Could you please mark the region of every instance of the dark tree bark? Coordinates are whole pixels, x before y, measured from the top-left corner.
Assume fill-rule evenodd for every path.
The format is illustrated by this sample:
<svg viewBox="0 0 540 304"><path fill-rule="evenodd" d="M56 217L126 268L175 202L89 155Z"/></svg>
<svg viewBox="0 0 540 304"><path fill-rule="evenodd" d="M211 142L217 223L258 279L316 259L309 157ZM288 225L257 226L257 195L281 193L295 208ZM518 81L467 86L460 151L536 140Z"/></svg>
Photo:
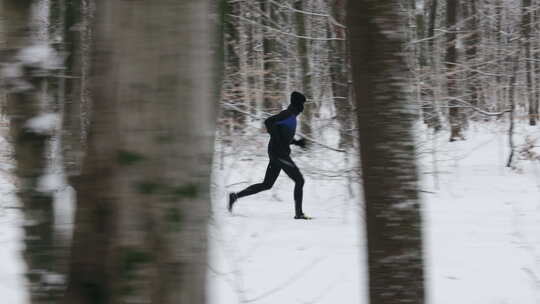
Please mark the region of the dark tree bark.
<svg viewBox="0 0 540 304"><path fill-rule="evenodd" d="M414 36L415 34L414 40L420 40L425 38L425 30L424 11L417 8L417 0L409 0L409 6L412 13L414 17L414 25L415 29ZM415 52L415 56L417 61L420 68L422 68L426 66L428 62L426 56L426 50L425 43L419 43L416 47ZM422 0L421 5L424 6L424 0Z"/></svg>
<svg viewBox="0 0 540 304"><path fill-rule="evenodd" d="M353 139L351 135L353 132L352 106L349 94L349 82L350 74L347 47L347 41L336 40L329 43L330 48L329 52L330 60L330 75L332 83L332 90L334 98L334 103L337 114L337 118L340 124L340 137L339 146L341 149L352 147ZM346 0L335 0L333 4L333 16L339 24L345 24L346 20ZM335 25L329 29L334 37L346 39L346 29Z"/></svg>
<svg viewBox="0 0 540 304"><path fill-rule="evenodd" d="M438 0L431 0L430 12L429 16L428 37L434 37L436 24L437 15L438 7ZM433 55L433 53L435 43L434 39L430 39L429 42L430 47L429 48Z"/></svg>
<svg viewBox="0 0 540 304"><path fill-rule="evenodd" d="M298 56L300 60L300 74L303 92L309 99L313 98L312 81L312 71L310 70L309 59L310 54L308 50L308 40L300 38L297 40L298 46ZM312 133L311 123L313 115L312 107L306 107L302 115L301 124L301 130L306 136L311 137ZM295 22L297 28L296 30L299 36L307 36L306 25L306 17L303 13L295 12L296 18ZM304 0L300 0L295 3L294 8L298 10L304 10Z"/></svg>
<svg viewBox="0 0 540 304"><path fill-rule="evenodd" d="M505 42L502 33L502 23L503 19L502 14L502 0L496 0L495 5L496 30L495 37L497 45L499 46L496 51L496 56L501 59L504 56L502 47ZM504 108L505 102L505 92L502 74L504 73L504 68L505 64L500 64L496 69L497 75L495 79L496 81L496 86L495 88L497 101L496 108L499 110Z"/></svg>
<svg viewBox="0 0 540 304"><path fill-rule="evenodd" d="M471 0L463 4L464 10L464 17L467 21L466 25L467 29L467 36L465 44L466 46L466 53L468 68L470 69L467 73L467 91L470 97L468 99L470 104L474 106L478 106L479 96L479 89L478 74L476 65L477 57L477 46L480 42L477 11L476 4L477 0Z"/></svg>
<svg viewBox="0 0 540 304"><path fill-rule="evenodd" d="M532 43L534 46L534 50L531 55L534 61L533 66L533 77L532 77L534 84L534 95L536 110L536 120L540 119L539 113L540 93L540 37L539 33L540 25L539 26L540 18L540 4L537 0L535 4L535 9L533 15L533 20L534 26L532 26L532 32L534 33Z"/></svg>
<svg viewBox="0 0 540 304"><path fill-rule="evenodd" d="M456 45L457 41L456 26L457 11L458 5L458 0L447 0L447 6L446 23L447 27L446 42L446 54L445 59L447 71L447 84L449 103L448 101L449 109L449 121L451 130L450 137L450 141L460 140L464 140L463 131L463 118L460 108L461 104L456 99L458 95L457 73L456 72L457 54Z"/></svg>
<svg viewBox="0 0 540 304"><path fill-rule="evenodd" d="M525 58L526 87L526 95L528 99L529 111L529 125L535 125L538 118L538 103L536 100L533 90L532 78L531 49L531 24L532 20L531 15L532 15L531 8L531 0L522 0L522 22L521 26L523 42L522 46L524 50Z"/></svg>
<svg viewBox="0 0 540 304"><path fill-rule="evenodd" d="M438 71L436 65L437 60L436 57L438 53L436 47L435 31L438 8L438 0L430 0L430 7L428 31L427 35L429 38L428 42L429 62L432 72L427 90L427 99L431 101L423 104L424 122L435 131L439 131L441 128L441 121L437 105L438 101L436 98L436 90L439 90L436 86L438 82L436 79Z"/></svg>
<svg viewBox="0 0 540 304"><path fill-rule="evenodd" d="M264 109L271 109L279 105L281 101L276 95L278 83L277 79L278 68L276 62L278 55L278 47L276 41L275 33L265 28L263 30L263 51L264 57L263 72L262 70L264 81L263 85L264 91L263 95L264 97ZM275 11L271 2L267 0L262 0L260 3L260 11L263 13L261 17L262 25L273 27L272 21L275 20Z"/></svg>
<svg viewBox="0 0 540 304"><path fill-rule="evenodd" d="M423 265L422 226L418 193L415 147L412 129L417 116L414 108L407 99L406 88L409 77L402 50L403 38L401 34L404 19L400 14L399 0L363 0L361 1L349 1L347 9L350 47L353 69L353 80L355 88L361 151L361 160L365 202L368 246L369 280L369 297L372 304L424 303L424 276Z"/></svg>

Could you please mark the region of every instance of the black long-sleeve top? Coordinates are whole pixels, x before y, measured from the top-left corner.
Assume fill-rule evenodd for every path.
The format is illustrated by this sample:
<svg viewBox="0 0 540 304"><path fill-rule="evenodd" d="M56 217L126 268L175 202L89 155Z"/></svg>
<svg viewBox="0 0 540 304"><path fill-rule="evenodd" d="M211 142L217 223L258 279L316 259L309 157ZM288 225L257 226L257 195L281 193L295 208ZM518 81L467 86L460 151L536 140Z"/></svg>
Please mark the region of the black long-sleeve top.
<svg viewBox="0 0 540 304"><path fill-rule="evenodd" d="M297 143L294 139L297 125L297 118L296 120L297 113L290 108L286 109L279 113L268 118L264 122L267 130L271 137L268 147L268 152L270 156L288 156L291 151L289 145Z"/></svg>

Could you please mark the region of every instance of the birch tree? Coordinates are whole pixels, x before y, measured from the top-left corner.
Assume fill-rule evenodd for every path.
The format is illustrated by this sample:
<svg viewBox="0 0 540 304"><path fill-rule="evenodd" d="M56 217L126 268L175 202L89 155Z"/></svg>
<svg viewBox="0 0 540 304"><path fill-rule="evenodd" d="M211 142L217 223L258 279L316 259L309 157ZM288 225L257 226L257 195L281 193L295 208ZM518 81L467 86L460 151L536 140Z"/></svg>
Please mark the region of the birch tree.
<svg viewBox="0 0 540 304"><path fill-rule="evenodd" d="M63 303L176 303L205 303L206 249L206 232L209 213L209 186L210 166L213 147L214 120L220 71L216 67L218 52L214 20L218 19L212 1L191 0L120 1L96 0L95 34L92 70L92 119L87 142L87 150L77 191L77 205L68 295Z"/></svg>
<svg viewBox="0 0 540 304"><path fill-rule="evenodd" d="M38 35L39 30L44 31L35 23L37 1L25 0L3 0L1 13L4 21L6 39L3 51L1 75L3 89L6 93L7 105L7 113L10 120L10 134L16 166L18 193L24 215L24 245L23 256L27 266L26 276L29 283L30 303L56 303L63 289L54 278L59 277L54 270L56 260L53 230L54 218L52 194L41 189L40 184L48 166L47 153L54 126L55 116L45 112L46 108L48 78L54 71L60 68L55 52L47 40ZM49 9L43 5L42 10Z"/></svg>
<svg viewBox="0 0 540 304"><path fill-rule="evenodd" d="M365 204L369 277L369 299L372 304L424 303L423 249L422 245L420 203L417 186L417 172L412 128L417 116L405 93L408 75L404 55L402 51L403 43L402 27L404 18L400 14L399 0L364 0L348 2L347 16L353 73L353 84L355 88L361 153L361 159Z"/></svg>

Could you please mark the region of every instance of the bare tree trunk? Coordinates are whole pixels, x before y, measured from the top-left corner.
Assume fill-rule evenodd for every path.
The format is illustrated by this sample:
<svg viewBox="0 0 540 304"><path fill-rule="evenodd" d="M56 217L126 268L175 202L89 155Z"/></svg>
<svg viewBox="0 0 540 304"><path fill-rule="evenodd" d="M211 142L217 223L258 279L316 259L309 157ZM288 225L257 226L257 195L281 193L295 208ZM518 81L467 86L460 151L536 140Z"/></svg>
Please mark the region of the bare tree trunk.
<svg viewBox="0 0 540 304"><path fill-rule="evenodd" d="M415 0L415 17L416 29L417 39L424 39L426 35L426 31L425 30L426 26L425 17L425 10L420 9L426 6L426 0L421 0L421 5L419 8L417 5L416 0ZM426 43L421 43L419 47L419 62L421 67L425 67L428 63L427 57L428 55L426 45Z"/></svg>
<svg viewBox="0 0 540 304"><path fill-rule="evenodd" d="M6 11L4 1L0 1L0 50L4 50L7 49L6 44L6 37L7 31L6 33L7 16L2 12ZM6 113L7 101L6 103L7 97L6 90L2 89L5 87L5 80L2 76L0 79L0 115L4 116Z"/></svg>
<svg viewBox="0 0 540 304"><path fill-rule="evenodd" d="M332 89L337 116L340 126L340 135L339 148L351 148L353 143L352 133L353 125L351 100L349 94L349 76L350 72L348 66L347 42L336 40L329 43L330 48L329 52L330 56L330 74L332 81ZM345 24L346 4L344 0L336 0L334 3L333 15L339 24ZM345 29L336 25L331 29L336 38L346 38Z"/></svg>
<svg viewBox="0 0 540 304"><path fill-rule="evenodd" d="M538 104L534 95L533 89L532 78L531 37L531 0L522 0L522 29L523 45L525 57L526 88L526 95L528 99L529 107L529 125L536 125L536 121L538 118Z"/></svg>
<svg viewBox="0 0 540 304"><path fill-rule="evenodd" d="M243 92L243 107L248 106L252 101L253 103L252 97L253 95L251 91L249 79L250 68L248 62L247 36L246 29L246 25L242 22L237 26L238 36L238 46L237 44L238 52L239 70L241 78L241 89ZM245 6L240 4L237 7L238 14L243 17L244 15ZM256 107L253 106L248 109L253 115L256 111Z"/></svg>
<svg viewBox="0 0 540 304"><path fill-rule="evenodd" d="M255 90L255 108L260 111L261 110L269 111L265 108L266 106L265 87L265 52L266 48L264 47L266 31L264 27L260 26L253 25L251 28L251 43L250 50L256 50L255 55L253 59L253 64L255 72L251 80L253 81L253 86L252 86ZM259 16L257 20L261 24L263 24L263 17ZM253 6L258 5L258 3L254 3Z"/></svg>
<svg viewBox="0 0 540 304"><path fill-rule="evenodd" d="M21 201L25 219L24 228L25 235L23 256L28 268L26 275L29 281L31 303L55 303L63 289L49 279L55 274L55 253L53 232L54 216L52 194L39 190L39 183L46 170L48 163L46 153L52 133L51 128L42 128L44 102L47 79L53 68L48 60L52 58L54 51L46 41L35 41L37 29L34 25L32 12L33 0L4 0L2 13L4 19L6 42L3 54L8 56L3 58L4 72L11 71L0 76L6 86L7 112L10 119L10 135L13 142L16 165L16 174L18 178L18 196ZM51 56L47 58L28 58L22 55L30 47L34 47Z"/></svg>
<svg viewBox="0 0 540 304"><path fill-rule="evenodd" d="M428 37L434 37L437 16L438 4L438 0L431 0L431 2L429 18ZM434 41L432 38L429 43L430 45L430 51L433 51L434 47Z"/></svg>
<svg viewBox="0 0 540 304"><path fill-rule="evenodd" d="M447 28L446 41L447 45L445 58L447 70L447 83L449 103L448 101L449 109L449 119L451 130L450 141L460 140L464 139L462 132L463 125L462 116L460 109L460 105L456 100L458 93L456 68L457 58L457 53L456 46L457 40L456 27L456 21L458 4L458 0L447 0Z"/></svg>
<svg viewBox="0 0 540 304"><path fill-rule="evenodd" d="M209 178L213 144L214 122L220 72L214 63L219 52L211 19L217 19L209 1L167 0L141 1L114 1L102 0L97 2L95 29L95 52L92 66L93 86L93 116L88 139L88 149L77 194L78 203L68 295L63 303L99 303L205 303L207 219L209 215Z"/></svg>
<svg viewBox="0 0 540 304"><path fill-rule="evenodd" d="M503 29L502 24L503 19L502 16L502 5L501 0L495 0L495 10L496 26L496 30L495 37L498 47L494 55L498 58L502 58L503 56L502 49L504 41L503 39L502 32ZM495 106L497 110L504 108L505 102L505 91L503 81L503 77L501 76L504 72L504 64L500 64L495 70L497 74L495 81L496 102Z"/></svg>
<svg viewBox="0 0 540 304"><path fill-rule="evenodd" d="M437 54L435 39L435 31L438 7L438 0L431 0L429 18L428 35L429 39L428 46L428 50L431 55L430 57L429 64L431 65L432 75L430 78L429 96L431 100L431 104L427 103L423 105L424 114L426 114L425 121L429 127L433 128L437 133L441 128L441 121L438 109L438 83Z"/></svg>
<svg viewBox="0 0 540 304"><path fill-rule="evenodd" d="M414 140L412 130L417 112L407 99L406 88L409 79L402 46L403 18L400 14L399 0L363 0L361 1L349 1L347 12L350 44L353 67L353 77L358 109L358 119L366 212L368 247L369 279L369 297L372 304L424 303L424 288L423 257L420 203L418 195L417 172Z"/></svg>
<svg viewBox="0 0 540 304"><path fill-rule="evenodd" d="M540 3L536 2L533 15L534 23L534 28L532 26L533 38L531 43L534 45L534 49L531 55L534 61L533 66L533 76L532 78L534 82L534 97L536 108L538 108L540 101L540 35L538 34L540 27L539 23L540 21ZM538 110L536 111L537 117L535 118L540 119L540 116L538 116Z"/></svg>
<svg viewBox="0 0 540 304"><path fill-rule="evenodd" d="M313 99L314 95L313 96L314 91L312 87L312 73L309 62L310 58L310 54L308 51L308 40L299 37L298 42L298 55L300 62L300 74L303 92L307 97L309 99ZM306 136L311 137L312 135L312 130L311 123L313 115L312 107L306 107L301 119L301 130ZM307 36L306 23L306 16L302 13L296 12L296 20L297 32L299 36ZM302 0L295 3L295 9L302 11L304 8L304 1Z"/></svg>
<svg viewBox="0 0 540 304"><path fill-rule="evenodd" d="M471 0L463 4L465 11L464 17L467 21L467 31L469 32L466 41L466 50L468 69L466 80L467 92L470 96L468 99L470 104L474 106L478 106L479 93L478 92L478 74L476 64L478 54L477 53L477 46L479 43L480 38L478 32L479 30L477 16L476 0Z"/></svg>
<svg viewBox="0 0 540 304"><path fill-rule="evenodd" d="M509 102L510 106L509 121L509 127L508 136L510 153L507 162L506 167L512 167L513 160L515 151L514 135L515 121L515 109L516 111L515 98L516 76L519 63L519 51L516 57L512 61L512 73L509 80Z"/></svg>
<svg viewBox="0 0 540 304"><path fill-rule="evenodd" d="M275 99L275 91L276 83L275 79L277 70L275 61L276 59L277 45L276 40L272 31L263 28L262 33L263 31L263 69L262 73L264 81L262 85L264 101L264 108L269 109L279 105L279 101ZM262 13L262 25L268 26L272 27L271 21L273 21L274 11L272 3L267 0L262 0L260 3L260 9Z"/></svg>

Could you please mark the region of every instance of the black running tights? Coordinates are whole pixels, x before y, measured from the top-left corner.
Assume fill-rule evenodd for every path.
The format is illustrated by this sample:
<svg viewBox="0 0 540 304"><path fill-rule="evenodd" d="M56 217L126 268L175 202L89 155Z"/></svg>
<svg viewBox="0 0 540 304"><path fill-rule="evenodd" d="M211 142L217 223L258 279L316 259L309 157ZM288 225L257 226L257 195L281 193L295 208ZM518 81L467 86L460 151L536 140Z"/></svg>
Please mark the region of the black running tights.
<svg viewBox="0 0 540 304"><path fill-rule="evenodd" d="M304 179L300 171L291 158L287 156L287 157L271 158L267 168L263 182L261 183L254 184L237 193L238 198L258 193L262 191L271 189L280 173L282 169L295 183L294 195L296 215L303 214L302 207L303 189Z"/></svg>

